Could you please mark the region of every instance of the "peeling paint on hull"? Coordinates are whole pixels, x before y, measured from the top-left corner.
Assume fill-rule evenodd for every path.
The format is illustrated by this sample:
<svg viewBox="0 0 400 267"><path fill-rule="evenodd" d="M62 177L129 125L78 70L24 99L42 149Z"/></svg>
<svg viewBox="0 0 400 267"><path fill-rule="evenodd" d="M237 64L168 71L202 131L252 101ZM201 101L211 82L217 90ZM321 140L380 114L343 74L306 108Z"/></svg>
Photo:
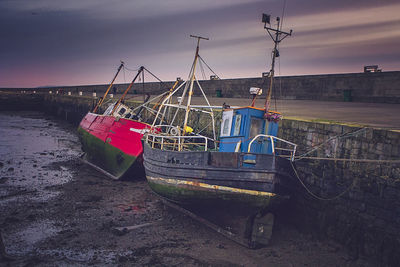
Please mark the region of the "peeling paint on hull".
<svg viewBox="0 0 400 267"><path fill-rule="evenodd" d="M229 205L233 206L240 205L250 208L259 209L264 209L276 204L283 200L287 199L290 194L289 190L285 187L290 179L284 171L277 167L279 161L276 157L268 156L264 158L265 162L264 166L258 169L254 169L243 167L243 164L237 164L236 159L240 161L239 157L235 158L226 152L187 152L165 151L152 148L145 143L144 146L144 165L146 172L146 177L151 188L158 194L174 202L185 204L204 204ZM217 157L232 158L231 162L225 166L215 166L215 162L221 163L217 159Z"/></svg>
<svg viewBox="0 0 400 267"><path fill-rule="evenodd" d="M211 204L217 202L235 204L243 204L255 208L264 208L270 205L272 201L276 201L282 197L273 193L229 187L196 182L188 180L169 179L158 177L153 177L146 175L147 180L152 190L164 197L176 202L179 202L185 204L210 202L208 203Z"/></svg>

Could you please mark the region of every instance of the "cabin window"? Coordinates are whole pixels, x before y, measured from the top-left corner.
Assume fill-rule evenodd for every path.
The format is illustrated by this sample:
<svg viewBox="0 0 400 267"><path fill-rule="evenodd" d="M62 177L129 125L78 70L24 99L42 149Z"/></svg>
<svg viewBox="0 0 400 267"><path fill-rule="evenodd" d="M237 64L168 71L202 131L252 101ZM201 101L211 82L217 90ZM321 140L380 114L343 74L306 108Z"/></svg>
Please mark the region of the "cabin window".
<svg viewBox="0 0 400 267"><path fill-rule="evenodd" d="M249 138L252 138L259 134L262 134L263 129L262 128L263 124L263 120L258 118L251 118L251 121L250 134Z"/></svg>
<svg viewBox="0 0 400 267"><path fill-rule="evenodd" d="M240 133L240 129L241 125L242 115L239 114L235 116L235 122L234 131L233 135L236 136L238 136Z"/></svg>
<svg viewBox="0 0 400 267"><path fill-rule="evenodd" d="M228 132L229 128L229 125L230 121L227 117L224 121L223 126L223 134L224 136L229 135L229 130Z"/></svg>
<svg viewBox="0 0 400 267"><path fill-rule="evenodd" d="M233 110L227 110L229 111L224 111L222 117L221 134L221 136L230 136L231 129L232 123L233 114Z"/></svg>
<svg viewBox="0 0 400 267"><path fill-rule="evenodd" d="M118 113L119 114L121 115L125 113L126 111L126 109L125 108L121 108Z"/></svg>

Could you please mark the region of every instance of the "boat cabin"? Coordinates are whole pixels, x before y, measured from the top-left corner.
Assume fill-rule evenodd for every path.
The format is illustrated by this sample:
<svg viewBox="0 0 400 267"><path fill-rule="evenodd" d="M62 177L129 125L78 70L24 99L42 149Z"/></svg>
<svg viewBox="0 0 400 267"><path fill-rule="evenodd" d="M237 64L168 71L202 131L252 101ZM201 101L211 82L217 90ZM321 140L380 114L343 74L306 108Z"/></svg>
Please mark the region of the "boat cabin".
<svg viewBox="0 0 400 267"><path fill-rule="evenodd" d="M132 109L125 105L121 104L119 104L118 108L115 110L113 114L111 114L112 111L114 107L114 104L111 104L106 110L103 115L111 115L115 117L131 119L136 119L135 113L134 113Z"/></svg>
<svg viewBox="0 0 400 267"><path fill-rule="evenodd" d="M270 117L265 118L265 109L262 109L248 106L239 108L223 110L220 137L220 141L219 152L238 152L264 154L272 154L273 149L272 148L270 139L263 137L258 138L251 142L253 138L260 134L273 136L277 136L278 130L278 120L274 121L274 119L269 119ZM280 114L273 112L268 112L268 114ZM249 150L250 143L251 145Z"/></svg>

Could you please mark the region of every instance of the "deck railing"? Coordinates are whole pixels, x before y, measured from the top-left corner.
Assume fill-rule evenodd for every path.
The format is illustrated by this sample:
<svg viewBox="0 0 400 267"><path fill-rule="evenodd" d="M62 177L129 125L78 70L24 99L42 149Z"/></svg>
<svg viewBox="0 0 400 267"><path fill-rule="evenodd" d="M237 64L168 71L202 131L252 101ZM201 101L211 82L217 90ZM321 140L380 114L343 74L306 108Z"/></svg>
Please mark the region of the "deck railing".
<svg viewBox="0 0 400 267"><path fill-rule="evenodd" d="M195 147L201 151L207 151L208 147L208 138L204 136L187 136L173 135L153 134L149 133L146 137L146 142L153 148L157 147L161 149L167 150L178 151L191 150L192 152Z"/></svg>
<svg viewBox="0 0 400 267"><path fill-rule="evenodd" d="M270 140L272 150L272 154L275 154L276 149L277 150L281 151L285 151L289 152L290 156L289 156L291 161L294 161L297 145L293 143L277 137L269 135L262 134L258 134L260 135L256 135L249 143L248 148L248 153L250 153L253 142L259 138L266 138ZM277 140L287 145L292 147L293 148L276 147L275 145Z"/></svg>

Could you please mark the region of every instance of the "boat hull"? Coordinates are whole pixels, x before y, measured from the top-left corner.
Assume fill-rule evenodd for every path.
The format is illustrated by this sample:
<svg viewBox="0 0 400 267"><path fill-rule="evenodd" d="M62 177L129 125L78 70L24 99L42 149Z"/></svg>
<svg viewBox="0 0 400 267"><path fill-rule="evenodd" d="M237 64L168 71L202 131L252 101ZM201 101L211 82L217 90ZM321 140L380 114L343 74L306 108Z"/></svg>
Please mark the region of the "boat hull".
<svg viewBox="0 0 400 267"><path fill-rule="evenodd" d="M83 151L85 152L85 159L94 166L101 170L109 176L115 179L120 179L123 177L144 177L144 172L142 161L143 147L141 141L143 134L146 129L151 128L147 124L128 119L121 118L117 119L112 116L106 116L90 113L88 113L82 120L78 128L78 134L81 141Z"/></svg>
<svg viewBox="0 0 400 267"><path fill-rule="evenodd" d="M257 155L258 161L252 166L246 166L243 160L246 155L242 153L218 152L188 152L166 151L151 148L146 142L144 148L144 164L147 180L151 188L158 194L172 201L186 205L199 205L221 206L225 207L232 206L237 209L241 206L246 209L259 210L271 208L289 196L290 192L288 185L290 177L290 173L286 171L288 161L272 155Z"/></svg>

